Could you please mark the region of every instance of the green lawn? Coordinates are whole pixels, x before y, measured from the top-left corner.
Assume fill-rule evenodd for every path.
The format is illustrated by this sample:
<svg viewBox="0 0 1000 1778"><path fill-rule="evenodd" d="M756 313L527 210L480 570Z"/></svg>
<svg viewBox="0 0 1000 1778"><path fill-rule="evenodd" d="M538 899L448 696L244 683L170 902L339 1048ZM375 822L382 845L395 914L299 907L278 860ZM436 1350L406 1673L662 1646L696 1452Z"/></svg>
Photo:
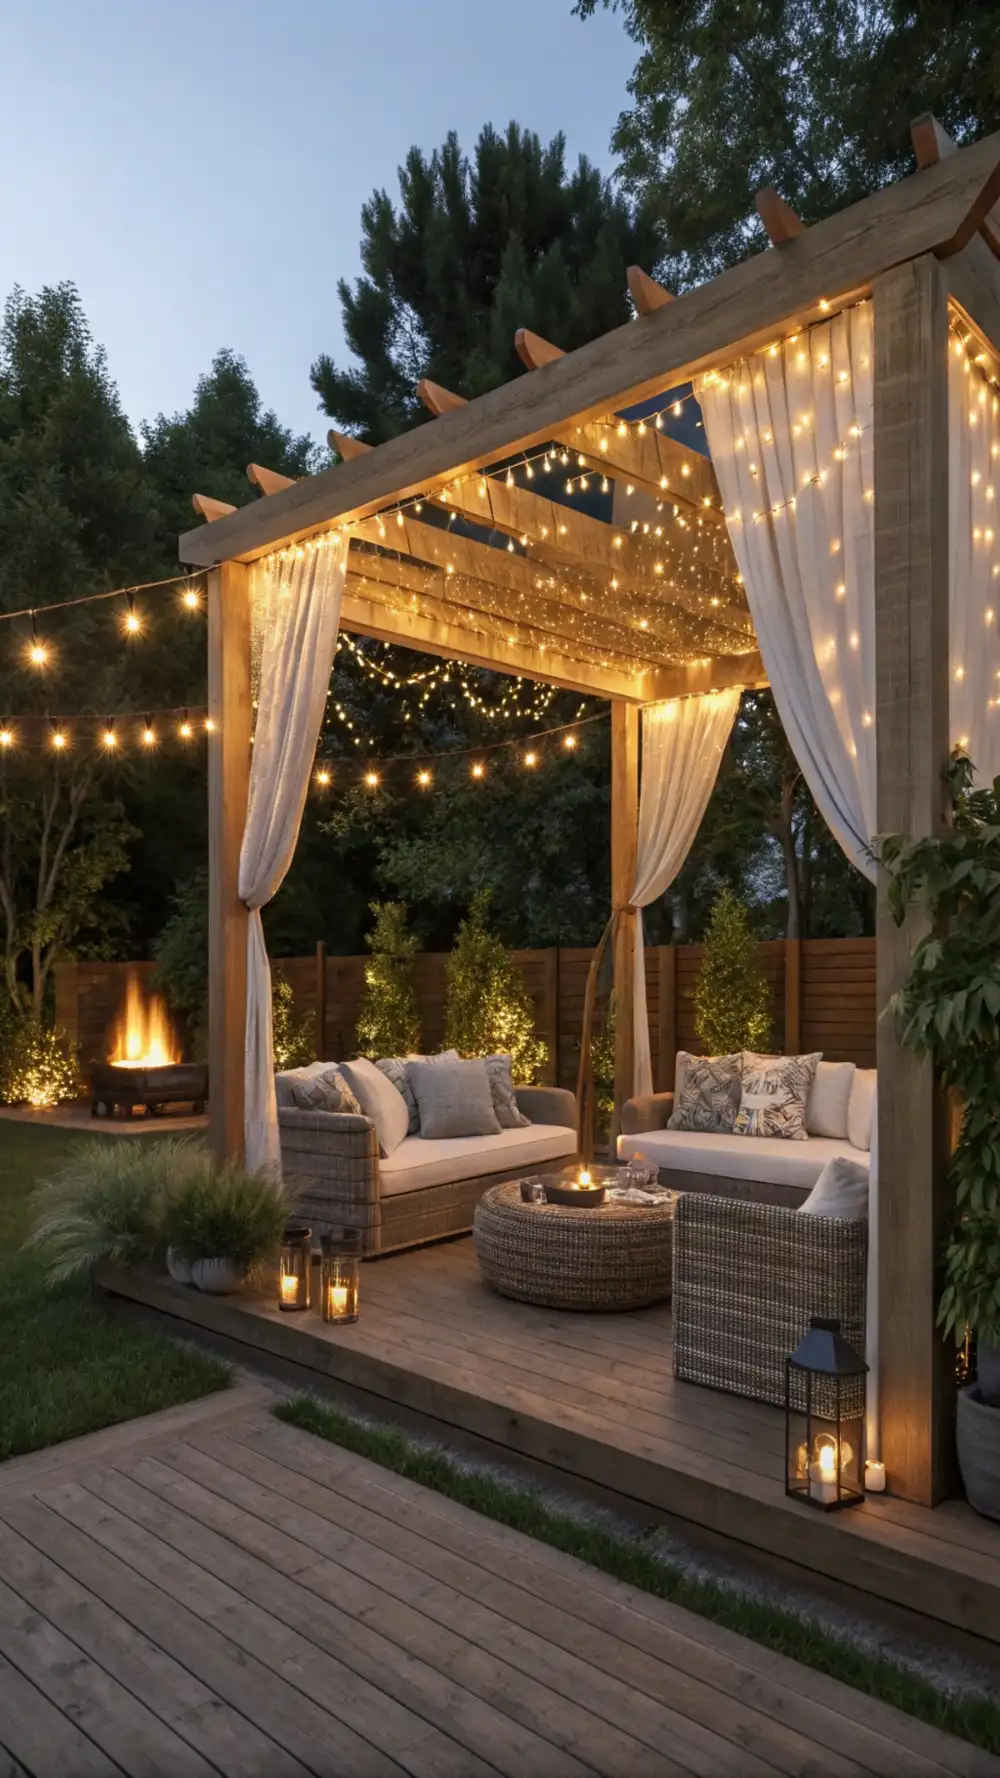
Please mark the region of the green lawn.
<svg viewBox="0 0 1000 1778"><path fill-rule="evenodd" d="M86 1284L48 1288L39 1257L19 1250L29 1227L27 1196L34 1184L63 1163L82 1138L66 1131L0 1122L0 1460L207 1394L228 1384L228 1368L213 1358L176 1345L156 1332L115 1315L91 1296Z"/></svg>

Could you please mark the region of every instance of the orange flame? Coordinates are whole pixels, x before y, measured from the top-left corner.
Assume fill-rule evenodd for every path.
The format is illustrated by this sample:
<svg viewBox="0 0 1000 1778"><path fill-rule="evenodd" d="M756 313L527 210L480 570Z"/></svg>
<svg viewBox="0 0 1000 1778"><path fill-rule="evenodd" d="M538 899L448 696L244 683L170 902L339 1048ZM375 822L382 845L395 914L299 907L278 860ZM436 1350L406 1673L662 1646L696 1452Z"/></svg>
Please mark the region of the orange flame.
<svg viewBox="0 0 1000 1778"><path fill-rule="evenodd" d="M113 1065L123 1067L149 1067L169 1065L180 1060L180 1051L163 1000L153 993L145 1001L136 973L130 970L127 980L125 1000L112 1034L110 1060Z"/></svg>

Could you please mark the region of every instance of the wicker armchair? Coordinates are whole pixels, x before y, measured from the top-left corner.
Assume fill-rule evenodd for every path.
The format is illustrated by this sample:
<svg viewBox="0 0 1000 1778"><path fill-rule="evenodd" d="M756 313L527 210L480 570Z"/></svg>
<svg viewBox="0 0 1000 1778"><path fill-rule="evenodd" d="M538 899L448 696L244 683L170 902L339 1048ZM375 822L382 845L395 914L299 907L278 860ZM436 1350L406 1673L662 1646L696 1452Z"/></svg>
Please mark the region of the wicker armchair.
<svg viewBox="0 0 1000 1778"><path fill-rule="evenodd" d="M803 1214L790 1209L698 1193L684 1194L676 1201L673 1261L674 1374L678 1378L779 1405L784 1401L785 1361L806 1331L811 1315L838 1316L845 1338L859 1351L864 1350L868 1224L865 1219L835 1219Z"/></svg>
<svg viewBox="0 0 1000 1778"><path fill-rule="evenodd" d="M419 1245L471 1230L475 1205L491 1185L535 1169L540 1164L516 1154L508 1161L497 1155L497 1171L383 1196L381 1188L379 1146L374 1124L367 1116L298 1109L283 1103L280 1093L278 1111L283 1177L297 1193L297 1213L318 1235L347 1227L362 1230L362 1252L367 1256ZM535 1123L555 1124L576 1130L576 1102L574 1094L558 1087L516 1087L517 1106Z"/></svg>

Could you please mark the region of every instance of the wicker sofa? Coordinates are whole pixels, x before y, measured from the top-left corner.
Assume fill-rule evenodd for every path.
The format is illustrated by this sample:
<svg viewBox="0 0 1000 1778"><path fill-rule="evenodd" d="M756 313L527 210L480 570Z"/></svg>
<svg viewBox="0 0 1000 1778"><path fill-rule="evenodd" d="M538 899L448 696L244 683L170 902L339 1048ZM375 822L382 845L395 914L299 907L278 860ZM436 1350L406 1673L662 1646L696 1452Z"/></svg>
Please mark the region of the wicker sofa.
<svg viewBox="0 0 1000 1778"><path fill-rule="evenodd" d="M517 1106L533 1122L524 1128L502 1130L499 1135L435 1140L408 1135L390 1157L381 1159L374 1123L366 1116L298 1109L286 1102L278 1076L278 1109L283 1177L299 1194L299 1212L318 1235L344 1226L362 1229L362 1252L369 1257L418 1245L471 1230L475 1205L488 1187L542 1167L560 1168L577 1157L576 1100L572 1092L552 1087L516 1087Z"/></svg>
<svg viewBox="0 0 1000 1778"><path fill-rule="evenodd" d="M675 1208L673 1260L673 1371L677 1378L779 1405L784 1401L786 1356L795 1349L813 1315L837 1316L846 1339L860 1351L865 1349L868 1219L801 1215L798 1211L829 1158L841 1154L867 1165L869 1152L841 1139L810 1136L805 1142L667 1130L674 1095L667 1093L629 1100L623 1109L619 1159L640 1153L659 1164L660 1181L681 1193Z"/></svg>

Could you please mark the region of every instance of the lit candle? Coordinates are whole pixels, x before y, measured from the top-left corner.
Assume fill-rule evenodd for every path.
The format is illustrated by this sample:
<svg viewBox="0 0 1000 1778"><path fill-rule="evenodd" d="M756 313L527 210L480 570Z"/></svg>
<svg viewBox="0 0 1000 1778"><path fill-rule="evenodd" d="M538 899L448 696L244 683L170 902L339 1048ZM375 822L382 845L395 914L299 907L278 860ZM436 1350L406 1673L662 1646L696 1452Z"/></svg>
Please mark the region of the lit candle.
<svg viewBox="0 0 1000 1778"><path fill-rule="evenodd" d="M331 1284L328 1288L328 1312L331 1317L343 1316L347 1311L349 1300L349 1293L348 1286L340 1284Z"/></svg>
<svg viewBox="0 0 1000 1778"><path fill-rule="evenodd" d="M884 1492L886 1487L886 1475L884 1462L877 1460L867 1460L865 1464L865 1490L871 1492Z"/></svg>
<svg viewBox="0 0 1000 1778"><path fill-rule="evenodd" d="M837 1477L838 1467L836 1445L831 1442L825 1442L818 1445L816 1451L816 1460L809 1467L809 1496L824 1504L835 1503L838 1498L838 1482Z"/></svg>
<svg viewBox="0 0 1000 1778"><path fill-rule="evenodd" d="M592 1182L591 1174L589 1170L585 1168L581 1168L578 1177L577 1184L579 1188L587 1188L591 1186Z"/></svg>
<svg viewBox="0 0 1000 1778"><path fill-rule="evenodd" d="M299 1288L299 1278L293 1273L282 1273L280 1280L280 1297L281 1303L287 1306L296 1304L298 1300Z"/></svg>

